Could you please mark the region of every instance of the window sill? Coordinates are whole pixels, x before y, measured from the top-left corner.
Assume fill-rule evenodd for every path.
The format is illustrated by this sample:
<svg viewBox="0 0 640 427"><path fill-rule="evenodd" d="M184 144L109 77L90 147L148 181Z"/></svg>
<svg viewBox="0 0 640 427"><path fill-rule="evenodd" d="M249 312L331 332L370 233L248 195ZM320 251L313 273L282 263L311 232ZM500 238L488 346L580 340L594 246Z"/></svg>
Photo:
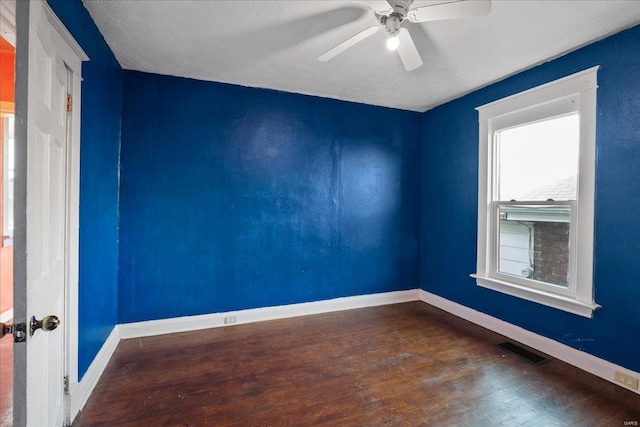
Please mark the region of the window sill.
<svg viewBox="0 0 640 427"><path fill-rule="evenodd" d="M471 273L471 277L475 278L477 285L489 289L537 303L589 318L593 318L593 311L601 306L592 302L580 301L576 299L536 289L524 287L515 284L500 280Z"/></svg>

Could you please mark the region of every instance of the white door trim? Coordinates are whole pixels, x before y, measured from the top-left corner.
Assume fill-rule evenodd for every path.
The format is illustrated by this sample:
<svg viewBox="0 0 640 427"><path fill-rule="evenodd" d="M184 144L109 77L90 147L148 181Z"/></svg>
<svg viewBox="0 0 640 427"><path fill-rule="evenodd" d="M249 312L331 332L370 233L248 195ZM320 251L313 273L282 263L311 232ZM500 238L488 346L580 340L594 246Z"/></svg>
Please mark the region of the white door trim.
<svg viewBox="0 0 640 427"><path fill-rule="evenodd" d="M45 13L49 21L58 33L63 39L69 48L73 52L73 56L69 55L68 58L70 62L69 65L74 74L81 76L81 65L83 61L88 61L89 57L87 55L61 21L55 14L46 1L43 4Z"/></svg>

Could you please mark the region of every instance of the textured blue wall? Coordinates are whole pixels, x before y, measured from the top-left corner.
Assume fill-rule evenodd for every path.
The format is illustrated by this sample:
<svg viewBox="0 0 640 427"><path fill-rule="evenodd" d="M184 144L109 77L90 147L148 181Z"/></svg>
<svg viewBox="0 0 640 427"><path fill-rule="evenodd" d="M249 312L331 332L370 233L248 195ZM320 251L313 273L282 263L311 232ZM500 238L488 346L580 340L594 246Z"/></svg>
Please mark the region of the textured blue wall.
<svg viewBox="0 0 640 427"><path fill-rule="evenodd" d="M325 299L335 297L413 288L421 277L422 288L637 371L640 367L638 302L640 267L637 244L640 239L640 197L640 59L640 27L634 28L420 115L414 113L269 91L132 72L125 72L123 108L123 73L80 0L49 0L49 4L92 59L83 65L80 237L80 327L79 372L82 376L116 323ZM599 64L597 138L595 283L596 301L604 306L590 320L477 287L468 275L475 270L477 203L477 106ZM121 111L123 126L120 257L118 251L118 164Z"/></svg>
<svg viewBox="0 0 640 427"><path fill-rule="evenodd" d="M118 217L118 173L122 96L122 72L121 68L80 0L48 0L49 4L89 57L90 61L83 63L81 127L80 183L79 278L79 378L83 375L117 322Z"/></svg>
<svg viewBox="0 0 640 427"><path fill-rule="evenodd" d="M126 71L124 81L121 172L120 230L119 323L321 300L329 298L415 288L419 282L419 205L421 114L266 90Z"/></svg>
<svg viewBox="0 0 640 427"><path fill-rule="evenodd" d="M640 85L640 25L446 104L424 114L423 125L421 273L421 287L426 290L631 369L640 372L640 317L637 312L640 301L640 220ZM478 159L478 117L476 107L596 65L601 66L598 76L597 137L595 229L595 266L594 279L596 302L604 307L596 311L593 319L588 319L477 287L469 274L475 272L476 262Z"/></svg>

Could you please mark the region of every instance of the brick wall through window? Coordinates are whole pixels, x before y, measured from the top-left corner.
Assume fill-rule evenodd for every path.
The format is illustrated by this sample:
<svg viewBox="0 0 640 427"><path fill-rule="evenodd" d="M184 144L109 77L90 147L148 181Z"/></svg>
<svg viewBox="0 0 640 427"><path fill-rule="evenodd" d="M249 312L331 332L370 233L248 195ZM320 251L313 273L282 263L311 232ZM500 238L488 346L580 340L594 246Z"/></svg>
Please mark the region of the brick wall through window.
<svg viewBox="0 0 640 427"><path fill-rule="evenodd" d="M566 286L568 282L569 242L569 223L559 222L534 222L534 268L533 279L549 283Z"/></svg>

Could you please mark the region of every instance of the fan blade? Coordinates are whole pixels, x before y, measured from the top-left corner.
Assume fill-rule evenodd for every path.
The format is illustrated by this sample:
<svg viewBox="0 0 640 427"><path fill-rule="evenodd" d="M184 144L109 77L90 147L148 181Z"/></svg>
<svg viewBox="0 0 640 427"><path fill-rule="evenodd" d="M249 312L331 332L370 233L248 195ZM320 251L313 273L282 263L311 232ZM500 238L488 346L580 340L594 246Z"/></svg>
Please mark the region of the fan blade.
<svg viewBox="0 0 640 427"><path fill-rule="evenodd" d="M331 59L351 47L369 37L377 32L381 26L374 26L366 29L360 32L343 42L334 47L317 58L320 61L325 62Z"/></svg>
<svg viewBox="0 0 640 427"><path fill-rule="evenodd" d="M386 0L365 0L365 3L373 10L380 15L384 15L389 16L393 12L393 8L390 5Z"/></svg>
<svg viewBox="0 0 640 427"><path fill-rule="evenodd" d="M410 34L406 28L402 28L398 33L399 45L397 50L406 71L411 71L418 68L424 64Z"/></svg>
<svg viewBox="0 0 640 427"><path fill-rule="evenodd" d="M484 16L488 15L491 9L491 0L460 0L452 2L437 4L429 6L419 7L408 11L408 19L412 22L416 23L423 22L440 20L455 19L478 16Z"/></svg>

